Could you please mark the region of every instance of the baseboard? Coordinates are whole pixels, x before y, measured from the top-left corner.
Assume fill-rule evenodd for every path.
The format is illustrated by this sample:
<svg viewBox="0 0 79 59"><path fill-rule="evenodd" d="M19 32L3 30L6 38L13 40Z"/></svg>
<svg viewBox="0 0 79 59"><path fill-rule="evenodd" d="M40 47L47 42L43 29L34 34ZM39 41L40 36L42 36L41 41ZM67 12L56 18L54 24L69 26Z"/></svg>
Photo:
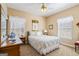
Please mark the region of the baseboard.
<svg viewBox="0 0 79 59"><path fill-rule="evenodd" d="M72 45L65 43L59 43L62 45L67 46L71 48L75 48L74 45Z"/></svg>

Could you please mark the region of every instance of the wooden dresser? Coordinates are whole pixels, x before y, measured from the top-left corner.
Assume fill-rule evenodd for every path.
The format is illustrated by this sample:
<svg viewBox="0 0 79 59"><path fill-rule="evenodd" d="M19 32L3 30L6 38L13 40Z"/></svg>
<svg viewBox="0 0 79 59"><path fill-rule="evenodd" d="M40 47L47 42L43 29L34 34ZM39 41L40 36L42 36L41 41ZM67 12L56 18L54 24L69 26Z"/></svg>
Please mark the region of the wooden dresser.
<svg viewBox="0 0 79 59"><path fill-rule="evenodd" d="M23 44L26 44L26 37L20 37L21 41L22 39Z"/></svg>
<svg viewBox="0 0 79 59"><path fill-rule="evenodd" d="M0 53L5 53L9 56L19 56L20 54L20 46L22 43L23 42L19 39L16 39L16 42L15 43L11 43L8 41L3 41L5 42L1 45L0 49Z"/></svg>

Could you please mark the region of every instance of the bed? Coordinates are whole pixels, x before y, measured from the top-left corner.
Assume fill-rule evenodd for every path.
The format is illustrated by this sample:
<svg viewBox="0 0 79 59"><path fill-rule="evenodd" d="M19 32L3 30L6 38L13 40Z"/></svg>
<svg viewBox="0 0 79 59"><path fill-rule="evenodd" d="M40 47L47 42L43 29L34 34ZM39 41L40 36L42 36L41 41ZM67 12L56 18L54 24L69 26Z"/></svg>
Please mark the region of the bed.
<svg viewBox="0 0 79 59"><path fill-rule="evenodd" d="M57 36L53 36L43 35L36 35L32 34L34 35L29 35L28 40L30 45L35 49L42 55L45 55L50 52L56 49L57 48L59 48L59 40Z"/></svg>

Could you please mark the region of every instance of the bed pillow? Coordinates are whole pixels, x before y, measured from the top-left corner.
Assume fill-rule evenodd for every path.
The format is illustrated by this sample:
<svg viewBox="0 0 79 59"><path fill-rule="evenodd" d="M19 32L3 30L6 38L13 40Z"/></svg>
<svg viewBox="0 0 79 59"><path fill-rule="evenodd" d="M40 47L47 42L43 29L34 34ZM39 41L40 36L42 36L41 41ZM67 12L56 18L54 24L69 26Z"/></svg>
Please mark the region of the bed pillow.
<svg viewBox="0 0 79 59"><path fill-rule="evenodd" d="M32 31L31 30L30 35L35 36L38 34L34 31Z"/></svg>
<svg viewBox="0 0 79 59"><path fill-rule="evenodd" d="M36 34L38 35L36 36L40 36L43 35L42 31L38 31Z"/></svg>

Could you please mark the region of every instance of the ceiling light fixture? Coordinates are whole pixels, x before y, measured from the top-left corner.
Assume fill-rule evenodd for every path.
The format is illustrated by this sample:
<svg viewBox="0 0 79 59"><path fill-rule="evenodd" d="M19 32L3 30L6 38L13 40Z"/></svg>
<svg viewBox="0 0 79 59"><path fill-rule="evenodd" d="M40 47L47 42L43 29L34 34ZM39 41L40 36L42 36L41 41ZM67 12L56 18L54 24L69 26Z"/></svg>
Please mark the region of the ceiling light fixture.
<svg viewBox="0 0 79 59"><path fill-rule="evenodd" d="M47 5L44 3L42 3L41 6L41 10L42 12L46 12L47 10Z"/></svg>

